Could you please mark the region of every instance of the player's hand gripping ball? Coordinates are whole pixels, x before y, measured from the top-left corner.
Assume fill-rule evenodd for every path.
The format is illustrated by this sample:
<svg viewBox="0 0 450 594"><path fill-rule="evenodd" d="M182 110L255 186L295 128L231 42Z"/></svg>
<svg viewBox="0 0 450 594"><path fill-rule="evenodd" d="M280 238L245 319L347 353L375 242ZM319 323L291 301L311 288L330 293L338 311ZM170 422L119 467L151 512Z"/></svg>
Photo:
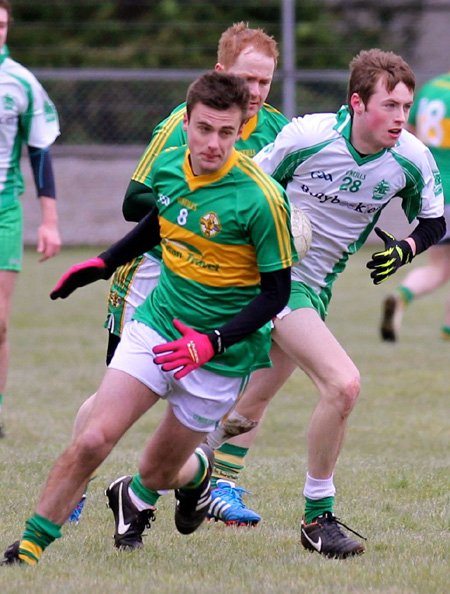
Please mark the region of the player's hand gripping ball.
<svg viewBox="0 0 450 594"><path fill-rule="evenodd" d="M308 216L304 213L302 209L291 203L291 226L294 239L294 243L300 260L304 259L310 248L312 240L312 227Z"/></svg>

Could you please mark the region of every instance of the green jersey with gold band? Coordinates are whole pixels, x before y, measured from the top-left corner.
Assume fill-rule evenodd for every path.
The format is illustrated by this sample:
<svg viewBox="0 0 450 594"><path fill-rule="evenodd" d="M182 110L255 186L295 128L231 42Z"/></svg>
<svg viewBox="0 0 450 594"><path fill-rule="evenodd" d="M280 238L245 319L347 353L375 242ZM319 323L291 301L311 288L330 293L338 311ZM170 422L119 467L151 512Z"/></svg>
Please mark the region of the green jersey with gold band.
<svg viewBox="0 0 450 594"><path fill-rule="evenodd" d="M173 110L170 115L155 128L150 142L142 156L132 176L132 180L144 183L152 168L154 161L161 152L167 148L185 145L187 139L182 127L183 118L186 111L186 104L184 103ZM241 137L235 146L240 151L250 157L254 155L262 148L274 140L279 131L289 122L278 110L265 103L260 111L246 123ZM140 265L143 255L131 263L119 268L116 272L112 280L108 301L108 318L104 325L113 333L120 336L125 318L124 310L125 305L130 295L131 284L137 282L142 274ZM161 255L160 247L156 247L152 252L153 256L159 259ZM131 297L135 301L140 295Z"/></svg>
<svg viewBox="0 0 450 594"><path fill-rule="evenodd" d="M181 337L172 324L174 317L204 334L222 326L237 314L260 293L260 272L271 272L292 266L296 254L290 229L290 211L287 196L281 186L264 174L252 160L235 150L220 170L210 174L194 176L190 166L188 149L184 146L167 150L159 155L145 181L157 199L163 261L158 285L136 311L134 318L148 325L170 341ZM244 376L259 368L270 366L270 326L266 325L206 364L205 369L227 376Z"/></svg>
<svg viewBox="0 0 450 594"><path fill-rule="evenodd" d="M52 144L59 134L59 124L56 109L43 88L32 73L20 64L10 58L8 49L5 45L0 52L0 211L7 209L18 203L20 195L24 192L23 178L20 169L21 152L23 143L36 148L46 148Z"/></svg>
<svg viewBox="0 0 450 594"><path fill-rule="evenodd" d="M417 136L428 146L434 157L441 173L445 204L450 204L450 72L432 79L424 85L417 95L410 113L409 123L415 127Z"/></svg>

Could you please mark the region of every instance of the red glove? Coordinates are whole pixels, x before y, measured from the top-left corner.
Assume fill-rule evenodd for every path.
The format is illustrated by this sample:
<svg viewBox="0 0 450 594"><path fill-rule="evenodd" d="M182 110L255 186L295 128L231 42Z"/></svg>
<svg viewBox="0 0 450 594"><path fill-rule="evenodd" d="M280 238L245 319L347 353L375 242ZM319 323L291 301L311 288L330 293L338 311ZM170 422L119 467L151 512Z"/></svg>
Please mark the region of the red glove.
<svg viewBox="0 0 450 594"><path fill-rule="evenodd" d="M180 367L182 368L173 376L177 379L181 379L195 369L199 368L211 359L215 355L214 350L210 340L207 335L198 332L182 323L182 322L174 318L173 323L176 329L182 333L183 337L175 341L158 345L153 350L154 354L167 353L156 357L154 360L156 364L161 365L164 371L171 371Z"/></svg>
<svg viewBox="0 0 450 594"><path fill-rule="evenodd" d="M107 266L104 260L100 257L96 257L81 263L74 265L62 276L53 290L50 294L50 299L55 300L58 298L65 298L78 288L94 282L98 280L108 278Z"/></svg>

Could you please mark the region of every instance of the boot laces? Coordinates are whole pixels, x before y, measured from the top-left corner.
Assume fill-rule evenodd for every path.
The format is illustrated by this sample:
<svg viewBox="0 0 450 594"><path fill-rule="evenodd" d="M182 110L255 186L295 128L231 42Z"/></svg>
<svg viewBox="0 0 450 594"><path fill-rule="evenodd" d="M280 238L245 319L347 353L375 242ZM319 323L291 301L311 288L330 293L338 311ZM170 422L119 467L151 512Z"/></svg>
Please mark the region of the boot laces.
<svg viewBox="0 0 450 594"><path fill-rule="evenodd" d="M323 515L328 521L343 527L355 535L362 539L367 541L367 538L363 536L356 531L351 528L347 525L340 521L340 519L335 516L330 512L325 512ZM337 526L336 525L337 530L342 534L342 533L341 529ZM320 518L319 521L320 523Z"/></svg>

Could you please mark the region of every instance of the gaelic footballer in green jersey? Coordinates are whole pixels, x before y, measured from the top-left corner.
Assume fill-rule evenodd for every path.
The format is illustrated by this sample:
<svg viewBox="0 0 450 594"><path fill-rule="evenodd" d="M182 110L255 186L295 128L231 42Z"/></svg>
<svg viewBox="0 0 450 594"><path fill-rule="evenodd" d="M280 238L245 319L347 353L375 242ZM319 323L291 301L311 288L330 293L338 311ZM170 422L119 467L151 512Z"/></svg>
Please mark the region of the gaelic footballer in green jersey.
<svg viewBox="0 0 450 594"><path fill-rule="evenodd" d="M217 173L195 176L190 172L185 146L161 153L156 162L159 166L152 170L145 182L157 197L164 265L158 285L147 300L136 311L135 318L151 326L169 340L175 339L172 317L177 317L200 331L216 327L220 321L236 313L260 292L260 273L291 265L294 250L289 230L289 208L280 186L268 178L250 159L235 151L227 164ZM270 328L265 326L208 363L203 367L224 375L239 376L246 370L252 370L270 364L267 355L270 342ZM175 174L182 171L174 183ZM183 294L183 301L177 297L179 293Z"/></svg>
<svg viewBox="0 0 450 594"><path fill-rule="evenodd" d="M111 342L107 357L110 360L125 323L130 320L136 307L142 303L146 296L158 283L159 271L160 248L155 248L151 253L137 258L118 269L114 275L108 299L108 318L105 325L111 333ZM137 221L147 214L155 198L144 183L151 170L155 160L163 149L184 145L186 141L186 134L183 130L182 122L186 111L186 103L179 106L162 122L155 129L151 141L142 156L132 176L123 205L124 215L127 220ZM262 148L272 141L288 121L279 111L265 103L260 110L246 122L240 138L235 145L237 150L252 158Z"/></svg>
<svg viewBox="0 0 450 594"><path fill-rule="evenodd" d="M253 162L234 148L247 112L250 92L241 78L213 71L204 75L190 86L187 98L188 109L185 124L189 146L165 150L156 161L146 182L159 203L124 239L138 240L138 254L142 249L142 238L147 241L146 249L162 243L162 275L159 285L138 309L134 320L127 324L122 339L100 385L88 418L51 470L32 518L27 521L21 540L7 548L2 565L21 564L36 565L46 547L61 535L61 528L91 476L128 429L162 398L167 401L166 412L152 437L147 441L136 476L116 478L106 492L115 519L115 544L117 548L141 548L143 531L148 526L161 490L175 489L175 525L181 534L193 533L206 518L211 500L210 478L213 464L213 452L203 441L237 400L241 387L252 370L272 365L268 356L271 342L269 323L288 301L290 289L290 269L297 256L290 227L290 210L286 192ZM112 247L106 259L104 255L74 266L62 278L52 296L66 296L75 288L108 276L112 266Z"/></svg>
<svg viewBox="0 0 450 594"><path fill-rule="evenodd" d="M422 87L417 96L410 113L409 124L414 126L417 137L428 146L436 161L441 175L445 205L450 205L450 73L445 73L431 80ZM450 233L450 216L448 216L447 230L447 237Z"/></svg>
<svg viewBox="0 0 450 594"><path fill-rule="evenodd" d="M428 261L425 265L417 267L403 279L401 285L384 299L380 331L381 338L386 341L394 342L399 338L404 312L416 299L429 294L450 281L450 104L450 73L445 73L433 78L425 84L416 96L408 121L410 129L429 148L437 163L441 176L445 204L444 209L447 231L439 243L428 252ZM450 340L450 298L448 297L440 336L445 340Z"/></svg>

